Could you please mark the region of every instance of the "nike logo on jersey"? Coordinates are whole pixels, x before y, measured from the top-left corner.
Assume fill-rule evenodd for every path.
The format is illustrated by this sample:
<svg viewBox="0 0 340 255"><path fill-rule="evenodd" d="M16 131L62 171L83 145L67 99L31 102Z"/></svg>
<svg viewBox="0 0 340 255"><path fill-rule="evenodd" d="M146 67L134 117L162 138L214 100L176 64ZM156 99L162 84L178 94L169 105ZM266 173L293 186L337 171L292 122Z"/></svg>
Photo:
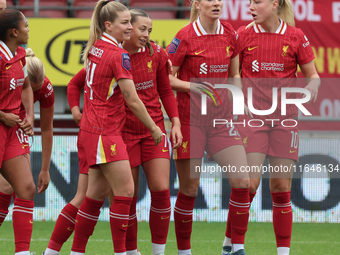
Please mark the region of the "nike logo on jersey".
<svg viewBox="0 0 340 255"><path fill-rule="evenodd" d="M296 151L297 150L294 151L290 150L289 153L295 153Z"/></svg>
<svg viewBox="0 0 340 255"><path fill-rule="evenodd" d="M251 51L259 47L257 46L252 48L250 47L248 47L248 51Z"/></svg>
<svg viewBox="0 0 340 255"><path fill-rule="evenodd" d="M8 70L12 65L8 66L6 66L6 70Z"/></svg>
<svg viewBox="0 0 340 255"><path fill-rule="evenodd" d="M29 145L27 144L23 144L22 146L22 150L23 149Z"/></svg>
<svg viewBox="0 0 340 255"><path fill-rule="evenodd" d="M235 140L240 140L242 138L235 137Z"/></svg>
<svg viewBox="0 0 340 255"><path fill-rule="evenodd" d="M199 52L195 52L195 55L198 55L204 52L206 50L203 50Z"/></svg>
<svg viewBox="0 0 340 255"><path fill-rule="evenodd" d="M170 150L165 150L163 147L162 152L168 152Z"/></svg>

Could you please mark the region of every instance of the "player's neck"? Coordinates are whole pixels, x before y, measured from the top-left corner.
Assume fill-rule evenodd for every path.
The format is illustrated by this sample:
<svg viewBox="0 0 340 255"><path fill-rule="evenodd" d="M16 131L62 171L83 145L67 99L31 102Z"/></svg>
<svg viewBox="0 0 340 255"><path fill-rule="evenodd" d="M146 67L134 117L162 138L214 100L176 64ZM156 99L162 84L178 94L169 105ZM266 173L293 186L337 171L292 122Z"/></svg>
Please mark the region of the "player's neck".
<svg viewBox="0 0 340 255"><path fill-rule="evenodd" d="M138 52L139 48L137 48L134 46L130 44L129 43L128 41L124 41L122 45L124 49L130 53L131 55Z"/></svg>
<svg viewBox="0 0 340 255"><path fill-rule="evenodd" d="M209 34L215 34L218 26L218 19L212 19L205 17L200 16L200 22L205 31Z"/></svg>
<svg viewBox="0 0 340 255"><path fill-rule="evenodd" d="M14 57L15 55L15 53L17 49L20 44L17 44L13 41L7 42L9 41L5 42L4 42L11 52Z"/></svg>
<svg viewBox="0 0 340 255"><path fill-rule="evenodd" d="M267 19L264 23L260 24L261 26L266 32L271 33L275 33L279 27L281 23L279 18L276 17L272 17L274 18Z"/></svg>

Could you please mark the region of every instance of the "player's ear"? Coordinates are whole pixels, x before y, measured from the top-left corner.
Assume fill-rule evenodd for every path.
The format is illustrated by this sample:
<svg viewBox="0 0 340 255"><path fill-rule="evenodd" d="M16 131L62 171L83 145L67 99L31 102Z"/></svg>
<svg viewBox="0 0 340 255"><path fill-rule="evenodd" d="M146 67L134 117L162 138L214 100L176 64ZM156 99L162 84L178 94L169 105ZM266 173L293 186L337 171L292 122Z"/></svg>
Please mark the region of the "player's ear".
<svg viewBox="0 0 340 255"><path fill-rule="evenodd" d="M18 30L16 28L12 28L10 31L10 37L15 38L19 37L18 36Z"/></svg>
<svg viewBox="0 0 340 255"><path fill-rule="evenodd" d="M105 25L106 31L111 32L112 32L112 23L109 21L105 21Z"/></svg>
<svg viewBox="0 0 340 255"><path fill-rule="evenodd" d="M279 1L278 0L274 0L272 4L273 5L272 8L273 11L277 10L277 9L279 6Z"/></svg>

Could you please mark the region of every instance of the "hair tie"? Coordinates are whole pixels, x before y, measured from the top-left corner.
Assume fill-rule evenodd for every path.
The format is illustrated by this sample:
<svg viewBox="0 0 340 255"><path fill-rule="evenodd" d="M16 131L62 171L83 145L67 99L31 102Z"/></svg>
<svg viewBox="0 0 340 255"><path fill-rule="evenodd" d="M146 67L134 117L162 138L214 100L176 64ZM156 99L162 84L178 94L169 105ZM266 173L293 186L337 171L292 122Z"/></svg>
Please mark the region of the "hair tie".
<svg viewBox="0 0 340 255"><path fill-rule="evenodd" d="M104 6L110 2L110 0L106 0L108 1L105 1L104 5L102 6Z"/></svg>

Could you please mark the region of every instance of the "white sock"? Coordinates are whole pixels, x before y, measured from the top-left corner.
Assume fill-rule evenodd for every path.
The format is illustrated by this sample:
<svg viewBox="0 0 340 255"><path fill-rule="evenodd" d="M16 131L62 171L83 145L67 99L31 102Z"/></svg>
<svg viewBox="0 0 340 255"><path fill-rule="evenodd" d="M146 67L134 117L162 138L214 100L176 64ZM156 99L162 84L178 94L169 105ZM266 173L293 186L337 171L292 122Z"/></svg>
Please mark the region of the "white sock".
<svg viewBox="0 0 340 255"><path fill-rule="evenodd" d="M138 255L138 251L136 248L135 250L127 251L126 252L127 255Z"/></svg>
<svg viewBox="0 0 340 255"><path fill-rule="evenodd" d="M44 253L44 255L59 255L59 252L48 248L47 247Z"/></svg>
<svg viewBox="0 0 340 255"><path fill-rule="evenodd" d="M178 250L178 255L191 255L191 249L186 249L188 250Z"/></svg>
<svg viewBox="0 0 340 255"><path fill-rule="evenodd" d="M85 255L85 253L82 253L71 251L70 255Z"/></svg>
<svg viewBox="0 0 340 255"><path fill-rule="evenodd" d="M223 246L232 246L231 240L232 239L225 236L224 243L223 241Z"/></svg>
<svg viewBox="0 0 340 255"><path fill-rule="evenodd" d="M152 243L152 247L153 255L156 255L160 253L164 253L165 249L165 244L158 244Z"/></svg>
<svg viewBox="0 0 340 255"><path fill-rule="evenodd" d="M23 251L15 253L15 255L30 255L30 251Z"/></svg>
<svg viewBox="0 0 340 255"><path fill-rule="evenodd" d="M278 255L289 255L290 251L290 248L288 247L278 247L277 249Z"/></svg>
<svg viewBox="0 0 340 255"><path fill-rule="evenodd" d="M244 244L232 244L232 246L233 252L237 252L239 250L244 249Z"/></svg>
<svg viewBox="0 0 340 255"><path fill-rule="evenodd" d="M126 252L121 252L123 253L113 253L116 255L127 255Z"/></svg>

